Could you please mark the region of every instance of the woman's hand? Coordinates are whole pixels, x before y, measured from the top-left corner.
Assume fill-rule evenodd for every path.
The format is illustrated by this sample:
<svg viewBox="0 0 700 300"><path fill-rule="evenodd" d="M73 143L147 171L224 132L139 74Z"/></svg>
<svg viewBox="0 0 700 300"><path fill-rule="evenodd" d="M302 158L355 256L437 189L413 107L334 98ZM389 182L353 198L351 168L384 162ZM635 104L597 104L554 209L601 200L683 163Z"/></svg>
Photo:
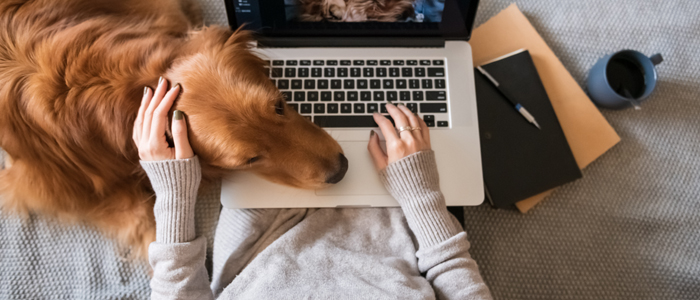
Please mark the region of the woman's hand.
<svg viewBox="0 0 700 300"><path fill-rule="evenodd" d="M429 130L425 122L402 104L396 106L388 102L385 107L393 119L397 127L394 127L390 121L385 117L377 113L373 115L375 121L378 125L386 140L386 154L381 147L378 136L372 130L368 146L368 149L371 155L377 170L383 170L386 166L407 156L420 151L431 149L430 142Z"/></svg>
<svg viewBox="0 0 700 300"><path fill-rule="evenodd" d="M134 126L133 135L133 139L139 151L140 159L144 161L151 161L192 158L194 155L193 151L189 143L187 133L187 125L182 112L177 110L173 112L172 130L171 130L175 148L170 148L166 138L166 130L168 113L180 91L180 85L177 84L165 93L169 82L161 77L154 93L149 87L145 87L142 102Z"/></svg>

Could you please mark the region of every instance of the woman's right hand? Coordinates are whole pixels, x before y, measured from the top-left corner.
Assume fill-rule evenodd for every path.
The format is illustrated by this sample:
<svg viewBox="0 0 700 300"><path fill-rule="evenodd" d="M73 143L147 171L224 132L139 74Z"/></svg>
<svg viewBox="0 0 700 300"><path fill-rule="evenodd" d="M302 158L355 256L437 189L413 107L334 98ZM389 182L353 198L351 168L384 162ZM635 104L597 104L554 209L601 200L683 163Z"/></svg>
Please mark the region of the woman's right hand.
<svg viewBox="0 0 700 300"><path fill-rule="evenodd" d="M378 135L372 130L370 138L368 148L374 162L375 167L380 171L387 167L387 165L399 160L409 155L422 151L431 149L430 140L429 129L424 121L402 104L396 106L390 103L386 103L386 109L395 122L396 127L383 115L376 113L373 116L381 131L386 140L386 152L381 148Z"/></svg>

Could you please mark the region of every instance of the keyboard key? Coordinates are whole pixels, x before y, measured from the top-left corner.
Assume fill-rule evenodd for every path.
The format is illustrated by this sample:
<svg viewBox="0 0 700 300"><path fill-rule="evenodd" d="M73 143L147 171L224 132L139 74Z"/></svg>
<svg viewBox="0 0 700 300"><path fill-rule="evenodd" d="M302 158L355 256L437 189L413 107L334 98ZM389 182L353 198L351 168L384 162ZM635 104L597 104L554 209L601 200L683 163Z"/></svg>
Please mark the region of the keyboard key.
<svg viewBox="0 0 700 300"><path fill-rule="evenodd" d="M319 79L317 85L318 83L318 89L328 89L329 85L329 81L325 79Z"/></svg>
<svg viewBox="0 0 700 300"><path fill-rule="evenodd" d="M355 81L352 79L347 79L343 81L343 85L344 89L354 89L355 87Z"/></svg>
<svg viewBox="0 0 700 300"><path fill-rule="evenodd" d="M332 80L331 81L331 89L341 89L342 87L342 81L338 79L334 79Z"/></svg>
<svg viewBox="0 0 700 300"><path fill-rule="evenodd" d="M354 104L353 105L353 109L354 113L365 113L365 104L363 103L356 103Z"/></svg>
<svg viewBox="0 0 700 300"><path fill-rule="evenodd" d="M416 60L407 60L407 65L411 65L413 66L418 65L418 61Z"/></svg>
<svg viewBox="0 0 700 300"><path fill-rule="evenodd" d="M320 68L312 68L311 71L311 76L314 77L322 77L322 69Z"/></svg>
<svg viewBox="0 0 700 300"><path fill-rule="evenodd" d="M405 79L397 79L396 82L396 88L399 89L405 89L407 83Z"/></svg>
<svg viewBox="0 0 700 300"><path fill-rule="evenodd" d="M281 79L279 80L278 81L278 88L281 89L289 89L289 80L287 79Z"/></svg>
<svg viewBox="0 0 700 300"><path fill-rule="evenodd" d="M383 113L388 113L388 112L386 108L386 103L382 103L381 105L380 103L380 112Z"/></svg>
<svg viewBox="0 0 700 300"><path fill-rule="evenodd" d="M347 66L351 65L351 61L349 60L341 60L340 63L340 65Z"/></svg>
<svg viewBox="0 0 700 300"><path fill-rule="evenodd" d="M358 99L358 92L356 91L348 91L347 94L347 100L350 101L357 101Z"/></svg>
<svg viewBox="0 0 700 300"><path fill-rule="evenodd" d="M444 91L426 91L426 100L446 100L446 92Z"/></svg>
<svg viewBox="0 0 700 300"><path fill-rule="evenodd" d="M273 62L273 66L280 66L284 65L284 61L282 60L274 60Z"/></svg>
<svg viewBox="0 0 700 300"><path fill-rule="evenodd" d="M348 68L339 68L337 69L338 77L348 77Z"/></svg>
<svg viewBox="0 0 700 300"><path fill-rule="evenodd" d="M327 77L335 77L335 68L324 68L324 76Z"/></svg>
<svg viewBox="0 0 700 300"><path fill-rule="evenodd" d="M380 63L380 65L391 65L391 61L389 60L381 60Z"/></svg>
<svg viewBox="0 0 700 300"><path fill-rule="evenodd" d="M410 92L408 91L401 91L400 94L400 100L403 101L409 101L410 99Z"/></svg>
<svg viewBox="0 0 700 300"><path fill-rule="evenodd" d="M285 68L285 77L296 77L296 68Z"/></svg>
<svg viewBox="0 0 700 300"><path fill-rule="evenodd" d="M339 110L338 104L333 103L329 103L327 107L327 113L338 113L338 108Z"/></svg>
<svg viewBox="0 0 700 300"><path fill-rule="evenodd" d="M398 77L400 76L399 69L400 68L390 68L389 71L389 76L392 77Z"/></svg>
<svg viewBox="0 0 700 300"><path fill-rule="evenodd" d="M374 69L372 68L363 68L363 76L366 77L374 77Z"/></svg>
<svg viewBox="0 0 700 300"><path fill-rule="evenodd" d="M364 64L364 60L354 60L353 63L353 65L358 66L363 66Z"/></svg>
<svg viewBox="0 0 700 300"><path fill-rule="evenodd" d="M368 104L367 105L367 113L373 113L378 112L378 104L374 103L370 103Z"/></svg>
<svg viewBox="0 0 700 300"><path fill-rule="evenodd" d="M307 101L318 101L319 97L319 92L317 91L310 91L308 92L307 93Z"/></svg>
<svg viewBox="0 0 700 300"><path fill-rule="evenodd" d="M304 88L307 89L315 89L315 80L311 79L312 80L304 80Z"/></svg>
<svg viewBox="0 0 700 300"><path fill-rule="evenodd" d="M376 76L379 77L386 77L387 75L387 69L385 68L376 68Z"/></svg>
<svg viewBox="0 0 700 300"><path fill-rule="evenodd" d="M419 87L419 83L420 83L418 79L413 79L409 80L409 87L412 89L417 89L421 87Z"/></svg>
<svg viewBox="0 0 700 300"><path fill-rule="evenodd" d="M415 103L408 103L407 102L406 107L410 110L412 111L410 112L417 113L417 104Z"/></svg>
<svg viewBox="0 0 700 300"><path fill-rule="evenodd" d="M430 79L424 79L420 82L423 84L421 84L423 89L432 89L432 80Z"/></svg>
<svg viewBox="0 0 700 300"><path fill-rule="evenodd" d="M448 121L438 121L437 124L438 127L448 127Z"/></svg>
<svg viewBox="0 0 700 300"><path fill-rule="evenodd" d="M314 104L314 113L319 114L325 113L325 104L321 103L317 103L319 104Z"/></svg>
<svg viewBox="0 0 700 300"><path fill-rule="evenodd" d="M393 65L396 65L401 66L405 64L405 61L401 60L394 60L393 63Z"/></svg>
<svg viewBox="0 0 700 300"><path fill-rule="evenodd" d="M383 88L386 89L393 89L394 87L394 81L391 79L384 79L383 82Z"/></svg>
<svg viewBox="0 0 700 300"><path fill-rule="evenodd" d="M298 71L298 77L309 77L309 68L299 68Z"/></svg>
<svg viewBox="0 0 700 300"><path fill-rule="evenodd" d="M282 77L283 73L283 69L281 68L272 68L271 71L271 77L275 78Z"/></svg>
<svg viewBox="0 0 700 300"><path fill-rule="evenodd" d="M421 103L420 106L420 112L423 113L436 113L440 112L442 113L447 112L447 104L445 103Z"/></svg>
<svg viewBox="0 0 700 300"><path fill-rule="evenodd" d="M361 68L351 68L350 71L350 76L353 77L361 77Z"/></svg>
<svg viewBox="0 0 700 300"><path fill-rule="evenodd" d="M428 76L431 77L444 77L445 75L445 73L444 68L428 68Z"/></svg>
<svg viewBox="0 0 700 300"><path fill-rule="evenodd" d="M330 128L362 128L360 127L375 128L379 126L374 122L374 117L370 115L356 116L315 116L314 123L321 127ZM393 124L393 121L390 116L385 116L390 120Z"/></svg>
<svg viewBox="0 0 700 300"><path fill-rule="evenodd" d="M374 101L383 101L385 100L385 96L383 91L374 91L373 94Z"/></svg>
<svg viewBox="0 0 700 300"><path fill-rule="evenodd" d="M282 92L283 99L284 97L286 101L292 101L293 95L292 97L292 92L288 91L283 91L285 92Z"/></svg>
<svg viewBox="0 0 700 300"><path fill-rule="evenodd" d="M418 77L425 77L425 68L419 67L420 68L415 68L415 76Z"/></svg>
<svg viewBox="0 0 700 300"><path fill-rule="evenodd" d="M318 66L322 66L324 65L324 61L322 60L314 60L313 63L313 65Z"/></svg>
<svg viewBox="0 0 700 300"><path fill-rule="evenodd" d="M413 70L414 69L405 67L406 68L402 68L402 76L405 77L412 77L413 75Z"/></svg>
<svg viewBox="0 0 700 300"><path fill-rule="evenodd" d="M334 101L345 101L345 92L341 91L336 91L332 94L334 94Z"/></svg>
<svg viewBox="0 0 700 300"><path fill-rule="evenodd" d="M367 65L375 66L378 65L378 61L376 60L368 60L367 63Z"/></svg>
<svg viewBox="0 0 700 300"><path fill-rule="evenodd" d="M302 80L296 79L291 81L291 88L294 89L301 89L302 87Z"/></svg>
<svg viewBox="0 0 700 300"><path fill-rule="evenodd" d="M294 92L294 101L305 101L305 92L301 91L299 92Z"/></svg>
<svg viewBox="0 0 700 300"><path fill-rule="evenodd" d="M298 61L294 60L287 60L286 63L287 66L296 66L298 63Z"/></svg>
<svg viewBox="0 0 700 300"><path fill-rule="evenodd" d="M387 99L387 100L392 101L396 101L398 96L398 93L395 91L388 91L387 93L386 91Z"/></svg>
<svg viewBox="0 0 700 300"><path fill-rule="evenodd" d="M429 60L420 60L420 65L431 65L431 61Z"/></svg>
<svg viewBox="0 0 700 300"><path fill-rule="evenodd" d="M435 120L434 115L424 115L423 118L423 120L427 122L429 121L433 121Z"/></svg>
<svg viewBox="0 0 700 300"><path fill-rule="evenodd" d="M433 65L444 65L444 60L433 60Z"/></svg>
<svg viewBox="0 0 700 300"><path fill-rule="evenodd" d="M336 60L326 60L326 65L330 66L334 66L338 65L338 61Z"/></svg>
<svg viewBox="0 0 700 300"><path fill-rule="evenodd" d="M311 61L309 60L301 60L300 63L300 65L305 66L309 66L311 65Z"/></svg>
<svg viewBox="0 0 700 300"><path fill-rule="evenodd" d="M342 104L341 103L340 109L341 113L351 113L352 111L352 104L346 103Z"/></svg>
<svg viewBox="0 0 700 300"><path fill-rule="evenodd" d="M426 125L429 127L435 127L435 121L425 121Z"/></svg>
<svg viewBox="0 0 700 300"><path fill-rule="evenodd" d="M294 103L289 103L291 104L288 104L293 110L298 112L299 110L299 105Z"/></svg>
<svg viewBox="0 0 700 300"><path fill-rule="evenodd" d="M300 113L311 113L312 109L312 105L310 104L301 104L300 107Z"/></svg>
<svg viewBox="0 0 700 300"><path fill-rule="evenodd" d="M443 79L435 79L435 88L444 89L446 86L445 80Z"/></svg>
<svg viewBox="0 0 700 300"><path fill-rule="evenodd" d="M413 100L416 101L420 101L424 100L424 98L423 91L413 91Z"/></svg>
<svg viewBox="0 0 700 300"><path fill-rule="evenodd" d="M328 91L323 91L325 92L321 92L321 101L331 101L332 99L332 93Z"/></svg>
<svg viewBox="0 0 700 300"><path fill-rule="evenodd" d="M363 101L371 101L371 92L365 91L364 91L360 93L360 100Z"/></svg>
<svg viewBox="0 0 700 300"><path fill-rule="evenodd" d="M358 79L357 82L357 88L360 89L367 89L368 87L368 81L365 79Z"/></svg>
<svg viewBox="0 0 700 300"><path fill-rule="evenodd" d="M381 81L378 79L374 79L370 80L370 88L373 89L380 89L381 87Z"/></svg>

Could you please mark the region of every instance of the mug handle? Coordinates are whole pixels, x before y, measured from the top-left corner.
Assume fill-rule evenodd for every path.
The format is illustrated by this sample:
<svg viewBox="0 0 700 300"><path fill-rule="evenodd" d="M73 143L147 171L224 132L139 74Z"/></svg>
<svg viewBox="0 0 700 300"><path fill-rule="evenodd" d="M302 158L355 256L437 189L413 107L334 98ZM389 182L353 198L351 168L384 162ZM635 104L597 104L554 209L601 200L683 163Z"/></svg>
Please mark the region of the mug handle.
<svg viewBox="0 0 700 300"><path fill-rule="evenodd" d="M659 53L658 53L651 56L650 59L653 65L655 66L663 62L663 58L661 54Z"/></svg>

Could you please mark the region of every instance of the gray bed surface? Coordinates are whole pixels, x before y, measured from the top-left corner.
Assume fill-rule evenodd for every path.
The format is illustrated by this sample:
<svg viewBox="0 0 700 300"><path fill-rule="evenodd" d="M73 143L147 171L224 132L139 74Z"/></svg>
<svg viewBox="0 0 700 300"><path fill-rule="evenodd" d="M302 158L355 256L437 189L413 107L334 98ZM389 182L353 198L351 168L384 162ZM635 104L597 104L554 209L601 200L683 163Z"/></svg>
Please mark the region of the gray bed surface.
<svg viewBox="0 0 700 300"><path fill-rule="evenodd" d="M465 209L465 226L472 244L471 253L479 263L483 275L496 299L700 299L700 148L700 2L651 0L585 1L524 0L515 1L578 82L583 86L589 69L602 55L624 49L635 49L649 55L659 52L664 54L665 62L658 66L659 88L640 110L602 111L622 139L620 143L584 170L582 179L562 187L527 214L506 210L495 210L486 205ZM23 219L0 212L0 299L68 298L107 299L147 298L149 293L147 266L129 258L129 253L84 224L67 225L36 215ZM198 206L198 231L211 237L218 210L218 190L201 191ZM227 24L222 0L201 0L207 24ZM507 6L509 1L481 0L476 24L481 24Z"/></svg>

